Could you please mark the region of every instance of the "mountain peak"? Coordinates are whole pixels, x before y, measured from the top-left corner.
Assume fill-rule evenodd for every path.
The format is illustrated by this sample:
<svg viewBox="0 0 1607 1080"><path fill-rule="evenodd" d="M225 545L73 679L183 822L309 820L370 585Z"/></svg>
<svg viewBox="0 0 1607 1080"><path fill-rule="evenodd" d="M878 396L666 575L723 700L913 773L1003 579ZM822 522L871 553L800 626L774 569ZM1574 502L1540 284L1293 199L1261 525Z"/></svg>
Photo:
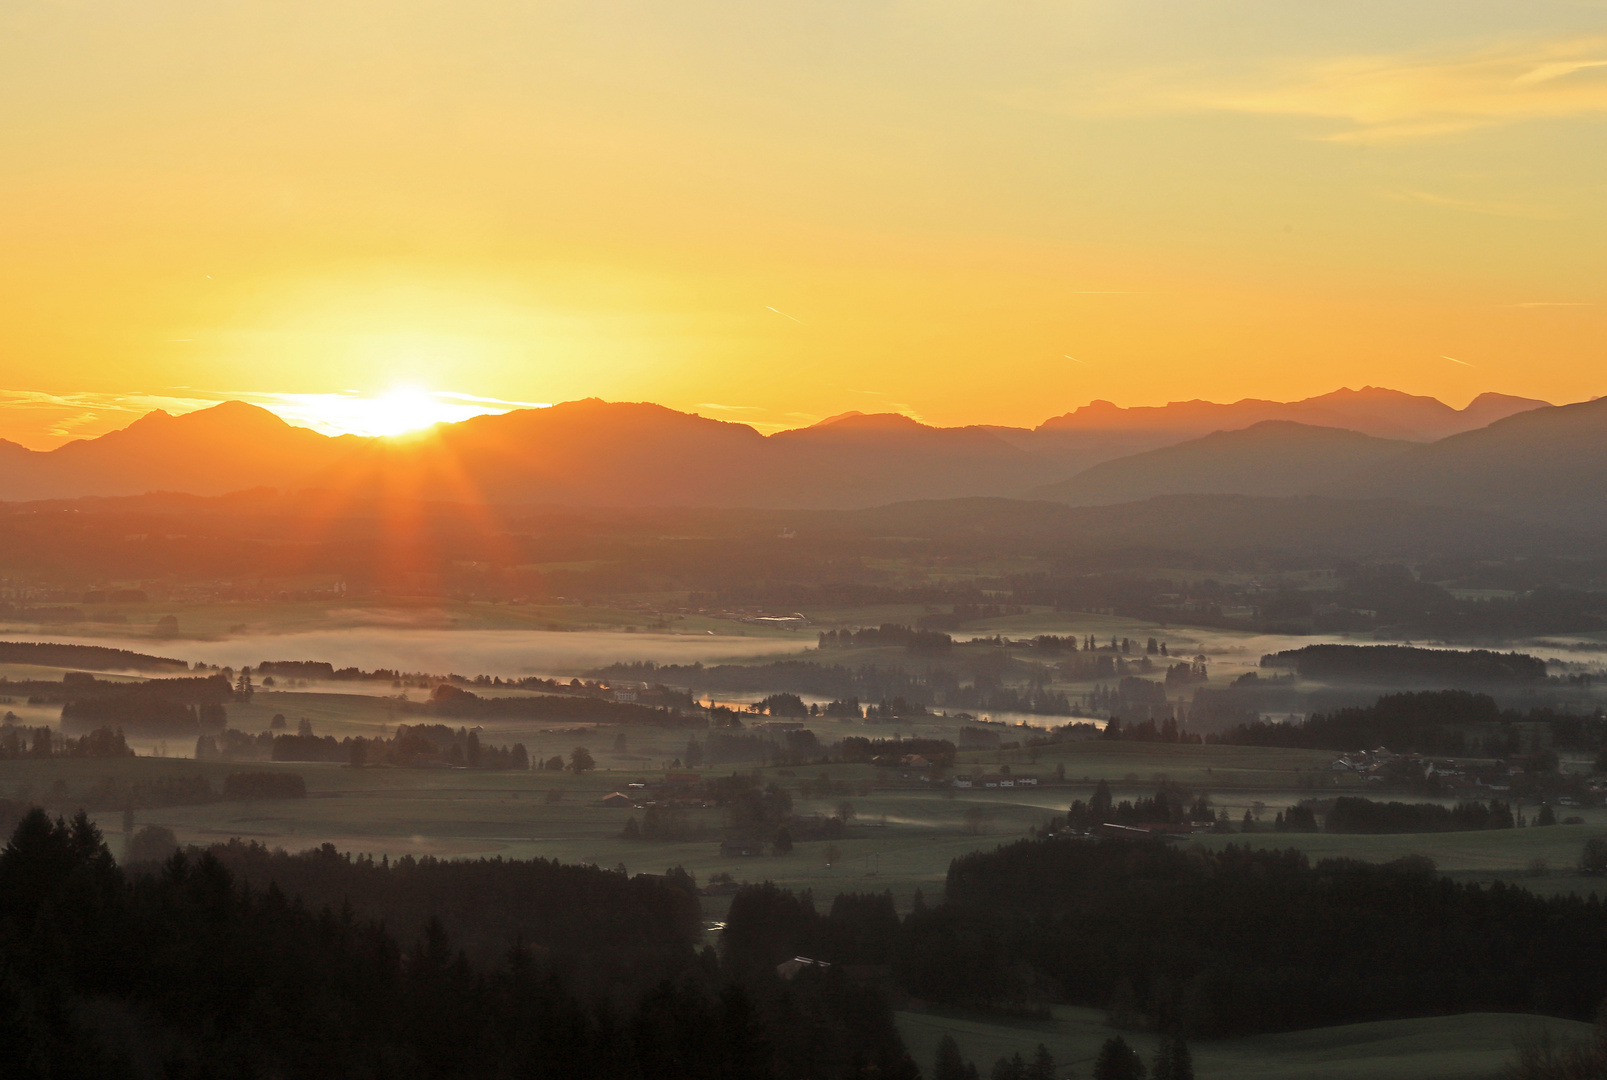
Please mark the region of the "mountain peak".
<svg viewBox="0 0 1607 1080"><path fill-rule="evenodd" d="M844 430L881 431L928 429L929 426L901 413L887 412L867 414L856 410L839 414L816 423L810 428L821 428L830 427Z"/></svg>

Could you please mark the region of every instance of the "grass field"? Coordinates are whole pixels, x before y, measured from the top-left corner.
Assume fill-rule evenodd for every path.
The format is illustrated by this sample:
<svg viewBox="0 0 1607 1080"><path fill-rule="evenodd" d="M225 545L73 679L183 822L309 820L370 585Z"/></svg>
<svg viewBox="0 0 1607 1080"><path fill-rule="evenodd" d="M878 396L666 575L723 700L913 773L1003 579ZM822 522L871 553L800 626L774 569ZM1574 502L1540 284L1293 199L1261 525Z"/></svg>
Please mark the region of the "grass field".
<svg viewBox="0 0 1607 1080"><path fill-rule="evenodd" d="M801 841L789 857L726 858L718 851L723 820L716 809L691 812L693 838L679 842L625 841L619 836L632 811L600 807L601 798L631 782L661 776L664 759L685 744L686 733L630 729L625 751L611 749L610 734L512 730L487 732L487 742L524 740L534 756L566 755L575 744L589 744L602 767L588 774L348 767L323 763L231 763L148 757L110 761L59 759L0 762L0 796L41 799L64 812L101 777L208 776L217 790L228 773L244 769L286 770L306 778L308 799L255 804L221 803L140 811L137 821L168 826L185 842L204 844L239 836L294 850L331 842L343 850L395 856L406 854L535 856L655 872L680 864L706 882L715 872L812 891L822 905L840 891L889 891L906 910L917 889L939 896L949 863L955 856L1022 837L1074 798L1086 798L1099 777L1110 779L1117 798L1147 794L1159 775L1201 784L1236 821L1243 807L1264 799L1266 818L1306 793L1286 787L1299 752L1227 747L1186 747L1095 742L1072 744L1065 754L1014 767L1046 774L1056 761L1067 765L1068 784L1009 790L943 790L891 770L846 765L764 769L762 775L792 791L796 812L832 814L844 799L853 805L855 820L841 841ZM1286 833L1198 835L1181 842L1213 849L1232 843L1303 850L1314 859L1338 856L1385 862L1407 854L1428 854L1443 872L1469 880L1507 880L1538 891L1598 891L1602 882L1570 873L1587 837L1607 835L1607 810L1586 809L1587 824L1484 832L1375 836ZM338 734L393 730L398 719L384 699L344 695L260 694L245 710L264 727L270 712L292 699L305 707L287 711L292 729L300 716L311 717L316 732ZM826 777L845 793L804 800L800 785ZM121 830L121 814L110 810L97 818L109 835ZM706 906L717 920L724 905L712 897ZM1544 877L1531 873L1537 858L1548 865ZM829 846L840 854L828 867Z"/></svg>
<svg viewBox="0 0 1607 1080"><path fill-rule="evenodd" d="M1455 1016L1386 1021L1194 1044L1190 1047L1199 1080L1469 1080L1492 1077L1514 1057L1514 1038L1543 1024L1557 1041L1587 1039L1593 1030L1589 1024L1506 1014L1464 1014ZM997 1059L1018 1052L1029 1061L1040 1042L1054 1055L1059 1076L1087 1077L1100 1045L1113 1034L1100 1011L1057 1007L1051 1021L1001 1021L997 1019L907 1012L898 1014L898 1026L917 1064L929 1070L942 1035L952 1035L965 1058L973 1060L984 1077ZM1122 1036L1149 1062L1154 1058L1155 1036L1123 1032Z"/></svg>
<svg viewBox="0 0 1607 1080"><path fill-rule="evenodd" d="M1105 780L1118 800L1150 795L1163 778L1208 795L1235 825L1254 806L1265 820L1303 798L1359 791L1360 780L1328 769L1332 755L1321 751L1094 741L959 755L955 772L1011 771L1040 777L1041 787L955 790L865 765L770 767L758 771L793 794L795 812L833 814L846 799L856 818L840 841L800 841L790 856L721 857L722 816L714 808L690 813L691 838L678 842L626 841L619 835L634 811L603 808L599 800L633 781L653 781L704 731L547 725L501 720L486 723L480 739L497 746L521 741L538 760L587 746L600 766L589 774L349 767L333 764L193 761L191 745L168 744L165 756L106 761L58 759L0 762L0 797L40 800L63 814L100 779L203 775L219 790L226 774L248 768L295 772L307 780L308 799L139 810L135 825L164 824L184 843L207 844L238 837L296 851L330 842L343 851L390 855L541 857L652 873L682 865L704 883L718 873L810 891L821 908L842 891L889 891L905 911L918 890L936 900L954 857L1020 838ZM624 631L646 623L646 612L482 605L201 605L177 610L186 639L100 640L156 653L237 666L269 659L324 659L338 664L435 672L566 673L621 659L711 663L788 655L812 644L812 635L744 628L728 620L676 624L677 633ZM1527 1017L1467 1016L1385 1022L1197 1045L1198 1076L1252 1078L1489 1077L1511 1056L1512 1039ZM1180 842L1211 849L1235 843L1382 862L1410 854L1430 856L1441 872L1464 881L1505 880L1539 892L1601 892L1607 883L1571 873L1586 839L1607 835L1607 808L1578 810L1586 824L1483 832L1377 836L1283 833L1195 835ZM985 1075L997 1057L1047 1044L1061 1063L1082 1077L1109 1031L1100 1012L1058 1008L1050 1022L902 1013L898 1022L920 1065L929 1066L937 1040L949 1030ZM378 735L430 719L398 701L402 693L417 703L427 692L372 681L269 690L229 707L229 726L255 734L282 713L291 732L305 718L319 735ZM1040 612L990 621L988 629L1016 637L1045 632L1168 638L1177 654L1207 653L1218 685L1269 651L1312 640L1161 627L1108 617ZM958 718L926 717L887 723L811 722L823 743L849 735L957 738ZM809 613L828 624L915 620L918 609ZM4 704L28 724L56 723L60 707ZM95 814L116 852L121 846L122 813ZM7 665L0 676L60 679L61 670ZM855 662L909 663L908 653L856 650ZM801 784L825 778L841 792L805 800ZM711 926L721 920L730 901L710 896L702 905ZM1586 1027L1550 1021L1559 1036L1581 1036ZM717 775L748 767L727 765L700 770ZM1154 1040L1129 1036L1149 1057ZM159 744L136 742L145 755Z"/></svg>

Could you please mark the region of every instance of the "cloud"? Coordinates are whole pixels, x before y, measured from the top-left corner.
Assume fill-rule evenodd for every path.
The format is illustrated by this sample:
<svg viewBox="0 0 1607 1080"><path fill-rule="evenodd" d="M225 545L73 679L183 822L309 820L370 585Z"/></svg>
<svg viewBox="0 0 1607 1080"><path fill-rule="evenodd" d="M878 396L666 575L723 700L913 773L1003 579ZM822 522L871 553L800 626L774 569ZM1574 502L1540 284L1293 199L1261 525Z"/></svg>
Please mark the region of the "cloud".
<svg viewBox="0 0 1607 1080"><path fill-rule="evenodd" d="M1384 143L1440 138L1481 128L1524 121L1607 114L1607 37L1591 36L1487 45L1460 52L1358 55L1267 63L1247 72L1226 72L1202 67L1150 69L1074 98L1083 102L1072 111L1100 113L1219 112L1322 118L1343 125L1321 137L1333 142ZM1073 95L1060 95L1059 103L1037 92L1013 96L1012 104L1063 111Z"/></svg>
<svg viewBox="0 0 1607 1080"><path fill-rule="evenodd" d="M1598 306L1593 302L1561 301L1532 301L1518 303L1504 306L1526 309L1541 308Z"/></svg>
<svg viewBox="0 0 1607 1080"><path fill-rule="evenodd" d="M1549 209L1519 204L1460 198L1422 191L1407 190L1384 193L1386 198L1402 201L1418 202L1481 214L1534 219L1556 219L1562 215Z"/></svg>

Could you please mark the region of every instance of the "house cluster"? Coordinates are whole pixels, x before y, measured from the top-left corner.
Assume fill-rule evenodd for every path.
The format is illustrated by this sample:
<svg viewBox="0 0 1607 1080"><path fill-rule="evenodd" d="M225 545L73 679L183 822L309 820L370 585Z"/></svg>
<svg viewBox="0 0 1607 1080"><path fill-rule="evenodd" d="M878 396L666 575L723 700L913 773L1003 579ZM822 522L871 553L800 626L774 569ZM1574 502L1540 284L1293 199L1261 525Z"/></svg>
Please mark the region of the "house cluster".
<svg viewBox="0 0 1607 1080"><path fill-rule="evenodd" d="M1370 785L1416 776L1435 781L1443 791L1462 793L1476 797L1505 795L1513 790L1511 779L1527 772L1537 755L1522 754L1497 762L1482 761L1468 762L1416 753L1395 754L1382 747L1375 750L1343 754L1333 761L1330 768L1335 772L1353 772Z"/></svg>
<svg viewBox="0 0 1607 1080"><path fill-rule="evenodd" d="M703 808L711 805L705 798L700 777L696 773L668 772L662 781L655 783L643 781L632 782L602 798L599 804L605 807L627 809L654 806L680 808Z"/></svg>
<svg viewBox="0 0 1607 1080"><path fill-rule="evenodd" d="M873 757L870 763L874 766L884 768L900 768L919 771L931 769L934 763L925 756L920 754L893 755L889 754Z"/></svg>
<svg viewBox="0 0 1607 1080"><path fill-rule="evenodd" d="M1336 772L1352 772L1369 781L1382 783L1386 769L1401 759L1401 755L1393 754L1385 748L1381 747L1374 750L1364 750L1343 754L1332 763L1331 769Z"/></svg>
<svg viewBox="0 0 1607 1080"><path fill-rule="evenodd" d="M995 773L961 774L953 776L951 783L953 787L965 789L1035 787L1039 785L1039 778L1035 775L1019 775Z"/></svg>

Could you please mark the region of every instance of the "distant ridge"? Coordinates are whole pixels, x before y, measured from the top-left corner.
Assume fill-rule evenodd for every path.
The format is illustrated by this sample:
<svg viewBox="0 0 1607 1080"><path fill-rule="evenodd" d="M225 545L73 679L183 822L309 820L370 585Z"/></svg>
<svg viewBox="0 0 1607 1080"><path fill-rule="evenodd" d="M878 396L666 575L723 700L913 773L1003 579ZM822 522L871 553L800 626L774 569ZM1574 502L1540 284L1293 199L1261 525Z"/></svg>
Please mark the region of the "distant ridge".
<svg viewBox="0 0 1607 1080"><path fill-rule="evenodd" d="M1607 397L1590 401L1524 412L1426 446L1416 447L1387 463L1331 488L1329 493L1346 497L1393 498L1428 505L1492 511L1520 518L1594 529L1607 528Z"/></svg>
<svg viewBox="0 0 1607 1080"><path fill-rule="evenodd" d="M1106 505L1171 494L1215 494L1285 496L1304 494L1347 479L1364 468L1398 456L1419 444L1380 438L1354 431L1306 425L1283 420L1266 420L1237 431L1221 431L1164 448L1101 463L1069 479L1036 489L1029 495L1075 505Z"/></svg>
<svg viewBox="0 0 1607 1080"><path fill-rule="evenodd" d="M1288 493L1304 471L1314 491L1345 482L1356 467L1382 457L1385 448L1366 439L1427 441L1443 431L1545 405L1525 399L1486 394L1461 411L1426 398L1371 387L1288 403L1249 400L1228 405L1194 401L1140 410L1095 403L1031 429L981 426L938 428L898 413L844 413L808 427L764 435L746 424L711 419L653 404L587 399L444 424L404 440L327 436L288 424L264 408L233 401L179 417L153 411L120 431L42 452L0 443L0 501L21 501L166 492L210 496L256 488L319 489L360 497L387 492L430 492L434 498L468 503L849 509L911 500L1020 495L1045 489L1107 461L1276 420L1307 431L1258 451L1255 443L1279 430L1207 443L1222 477L1203 476L1202 461L1174 467L1197 474L1185 484L1138 482L1135 470L1163 468L1166 458L1121 466L1129 478L1095 500L1174 492ZM1043 497L1081 498L1097 476ZM1269 452L1289 459L1268 464L1254 459ZM1313 435L1325 427L1347 429L1336 434Z"/></svg>
<svg viewBox="0 0 1607 1080"><path fill-rule="evenodd" d="M183 660L148 655L111 647L69 644L0 641L0 662L56 667L92 668L98 670L127 670L145 672L162 672L189 671L189 665Z"/></svg>
<svg viewBox="0 0 1607 1080"><path fill-rule="evenodd" d="M1037 431L1163 431L1189 438L1213 431L1242 428L1267 420L1283 420L1317 426L1342 428L1384 438L1430 441L1482 426L1513 414L1547 406L1548 402L1493 393L1482 394L1461 411L1434 399L1366 385L1358 390L1346 388L1288 404L1252 398L1226 404L1198 400L1175 402L1162 406L1123 408L1102 400L1045 421Z"/></svg>

